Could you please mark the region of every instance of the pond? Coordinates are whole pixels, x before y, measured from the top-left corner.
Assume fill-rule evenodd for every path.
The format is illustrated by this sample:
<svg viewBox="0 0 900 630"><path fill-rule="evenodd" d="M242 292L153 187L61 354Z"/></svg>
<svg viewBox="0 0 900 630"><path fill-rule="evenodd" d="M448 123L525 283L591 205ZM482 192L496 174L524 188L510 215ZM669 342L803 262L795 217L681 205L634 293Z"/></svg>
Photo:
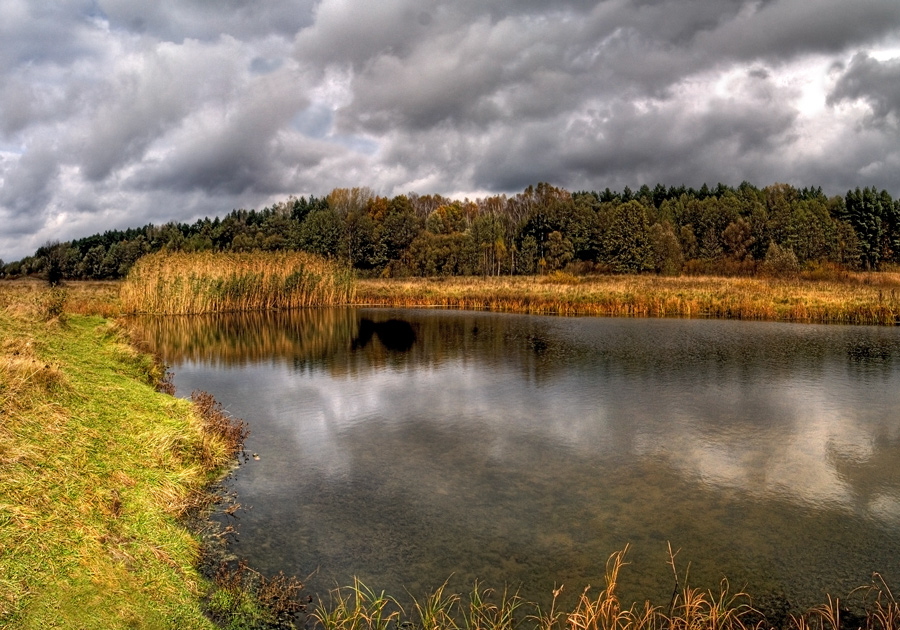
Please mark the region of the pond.
<svg viewBox="0 0 900 630"><path fill-rule="evenodd" d="M622 581L624 598L667 605L674 583L667 545L677 552L677 569L695 586L717 589L725 576L733 589L806 607L870 582L874 571L900 586L900 329L668 319L564 318L433 310L319 309L296 312L148 320L146 333L175 374L178 396L199 389L211 392L230 413L249 422L248 458L226 482L242 505L234 551L265 572L296 574L320 595L357 577L374 590L421 596L449 578L455 592L468 592L475 580L500 589L507 583L531 600L546 603L555 584L574 597L589 583L600 588L608 555L629 546Z"/></svg>

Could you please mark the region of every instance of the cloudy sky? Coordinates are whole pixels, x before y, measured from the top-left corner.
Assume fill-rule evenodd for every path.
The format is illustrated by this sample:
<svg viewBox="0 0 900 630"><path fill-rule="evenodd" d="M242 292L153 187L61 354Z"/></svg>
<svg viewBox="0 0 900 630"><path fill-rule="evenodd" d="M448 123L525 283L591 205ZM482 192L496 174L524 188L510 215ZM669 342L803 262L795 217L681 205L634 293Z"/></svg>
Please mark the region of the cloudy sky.
<svg viewBox="0 0 900 630"><path fill-rule="evenodd" d="M8 262L29 254L49 239L68 240L108 229L225 214L235 207L260 208L290 195L326 195L333 187L368 186L384 196L413 192L464 196L517 192L542 180L571 190L710 183L821 185L829 195L870 184L900 196L900 2L893 0L460 0L440 3L433 0L185 0L0 0L0 257Z"/></svg>

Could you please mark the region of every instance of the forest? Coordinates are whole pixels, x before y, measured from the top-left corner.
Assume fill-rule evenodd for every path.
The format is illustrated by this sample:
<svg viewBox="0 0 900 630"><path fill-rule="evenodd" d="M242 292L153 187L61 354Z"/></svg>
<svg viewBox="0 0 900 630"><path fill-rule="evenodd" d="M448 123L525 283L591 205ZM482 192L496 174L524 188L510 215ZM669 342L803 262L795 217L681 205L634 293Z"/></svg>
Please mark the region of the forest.
<svg viewBox="0 0 900 630"><path fill-rule="evenodd" d="M361 277L480 275L528 275L563 270L573 273L627 273L744 275L789 273L826 266L844 269L881 270L900 263L900 201L870 186L828 198L820 187L799 189L783 183L759 188L746 182L735 188L724 185L701 188L642 186L639 190L572 192L542 182L519 193L461 200L413 193L386 198L364 187L335 189L325 196L293 197L261 210L236 209L219 218L109 231L66 242L48 242L23 260L0 264L0 277L41 275L53 284L65 279L116 279L124 277L142 255L163 250L189 252L310 251L352 266Z"/></svg>

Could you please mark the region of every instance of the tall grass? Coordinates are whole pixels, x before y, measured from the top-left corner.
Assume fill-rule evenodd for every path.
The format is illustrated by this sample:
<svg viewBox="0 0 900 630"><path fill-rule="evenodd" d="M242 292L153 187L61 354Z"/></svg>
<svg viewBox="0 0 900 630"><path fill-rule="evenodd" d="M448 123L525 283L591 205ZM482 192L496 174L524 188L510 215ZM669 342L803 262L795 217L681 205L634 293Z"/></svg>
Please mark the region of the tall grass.
<svg viewBox="0 0 900 630"><path fill-rule="evenodd" d="M158 253L141 258L132 269L121 287L120 295L123 309L125 313L189 314L251 311L345 304L351 301L353 294L353 279L351 271L335 263L305 252L283 252L269 253L258 252L241 254L209 253Z"/></svg>
<svg viewBox="0 0 900 630"><path fill-rule="evenodd" d="M484 588L477 582L467 596L448 592L446 582L420 599L415 597L408 613L392 596L375 592L357 579L349 586L333 590L328 601L318 603L311 619L323 630L536 630L766 630L774 628L789 630L896 630L900 627L900 606L880 576L876 575L871 586L862 588L864 612L851 614L839 599L828 596L824 603L805 612L771 619L752 605L751 598L744 592L732 592L726 579L716 591L699 589L688 585L687 573L679 574L670 547L669 562L674 574L675 586L671 600L665 605L656 605L648 601L626 605L618 595L619 575L626 565L627 545L624 550L612 554L607 561L603 588L595 591L588 585L569 606L558 606L563 586L553 589L549 611L519 597L518 593Z"/></svg>
<svg viewBox="0 0 900 630"><path fill-rule="evenodd" d="M47 282L34 278L20 278L22 279L0 281L0 308L10 308L20 314L45 320L56 317L74 314L87 315L97 315L108 318L120 315L119 292L121 281L69 281L59 286L48 289Z"/></svg>
<svg viewBox="0 0 900 630"><path fill-rule="evenodd" d="M402 307L425 306L544 314L643 317L701 317L755 320L892 325L900 324L900 274L892 273L849 274L839 279L797 278L753 278L690 276L677 277L620 275L578 277L562 274L539 277L461 277L395 280L366 279L358 282L355 301L359 304Z"/></svg>

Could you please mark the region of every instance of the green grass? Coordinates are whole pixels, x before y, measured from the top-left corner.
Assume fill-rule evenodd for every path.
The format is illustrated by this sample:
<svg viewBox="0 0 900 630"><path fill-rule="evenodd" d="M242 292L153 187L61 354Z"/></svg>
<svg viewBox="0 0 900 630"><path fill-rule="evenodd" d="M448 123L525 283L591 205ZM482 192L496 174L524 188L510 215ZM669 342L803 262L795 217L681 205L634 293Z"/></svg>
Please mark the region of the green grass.
<svg viewBox="0 0 900 630"><path fill-rule="evenodd" d="M116 326L96 316L62 316L52 308L53 298L36 289L23 296L0 295L0 628L212 628L200 604L209 586L196 569L200 545L179 520L215 475L208 462L225 463L230 456L224 442L203 432L201 420L190 403L155 391L158 369L148 357L133 350Z"/></svg>

